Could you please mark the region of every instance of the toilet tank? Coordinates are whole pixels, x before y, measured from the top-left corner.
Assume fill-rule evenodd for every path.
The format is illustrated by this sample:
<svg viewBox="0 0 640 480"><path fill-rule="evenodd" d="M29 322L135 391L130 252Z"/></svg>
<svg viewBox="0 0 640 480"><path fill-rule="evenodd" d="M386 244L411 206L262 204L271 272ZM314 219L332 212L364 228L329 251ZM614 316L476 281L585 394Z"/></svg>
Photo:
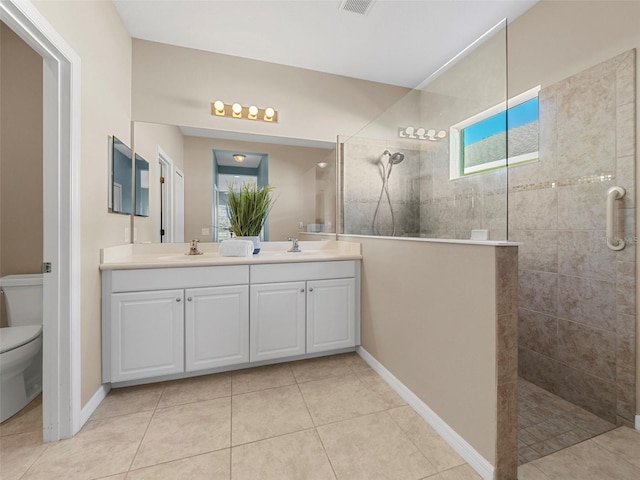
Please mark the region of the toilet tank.
<svg viewBox="0 0 640 480"><path fill-rule="evenodd" d="M43 311L43 289L42 285L43 281L42 274L17 274L0 277L0 287L4 293L7 314L8 326L36 325L42 325Z"/></svg>

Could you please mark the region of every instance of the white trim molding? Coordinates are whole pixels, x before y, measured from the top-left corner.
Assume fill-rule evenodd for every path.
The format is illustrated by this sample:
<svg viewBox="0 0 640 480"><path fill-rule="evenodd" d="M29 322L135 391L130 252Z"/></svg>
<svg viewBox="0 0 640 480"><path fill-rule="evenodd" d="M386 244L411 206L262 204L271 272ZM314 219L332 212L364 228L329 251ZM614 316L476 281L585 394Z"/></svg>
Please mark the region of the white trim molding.
<svg viewBox="0 0 640 480"><path fill-rule="evenodd" d="M356 352L427 422L484 480L494 480L495 470L493 465L487 460L432 410L416 395L399 380L369 353L363 347L357 346Z"/></svg>
<svg viewBox="0 0 640 480"><path fill-rule="evenodd" d="M640 431L640 414L635 416L635 429L639 431Z"/></svg>
<svg viewBox="0 0 640 480"><path fill-rule="evenodd" d="M104 400L111 389L110 384L102 384L87 403L81 410L81 424L85 424L89 419L103 400Z"/></svg>
<svg viewBox="0 0 640 480"><path fill-rule="evenodd" d="M44 133L43 137L44 201L43 247L44 261L51 263L52 273L45 275L43 287L43 437L46 442L73 436L81 427L81 400L80 379L81 375L80 304L80 124L81 81L80 58L30 1L12 0L0 0L0 19L43 58L43 119Z"/></svg>

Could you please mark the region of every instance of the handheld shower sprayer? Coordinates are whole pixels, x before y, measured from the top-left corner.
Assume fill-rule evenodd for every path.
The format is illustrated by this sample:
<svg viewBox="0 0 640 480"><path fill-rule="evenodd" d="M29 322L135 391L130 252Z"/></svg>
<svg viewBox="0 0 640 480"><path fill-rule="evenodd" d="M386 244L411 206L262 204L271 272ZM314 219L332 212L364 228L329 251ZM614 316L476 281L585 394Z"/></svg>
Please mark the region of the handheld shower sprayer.
<svg viewBox="0 0 640 480"><path fill-rule="evenodd" d="M393 166L399 164L404 160L405 156L403 153L397 152L391 154L390 150L385 150L382 155L380 162L382 169L382 178L383 182L380 194L372 222L372 232L376 231L375 223L380 207L382 197L385 193L389 206L392 219L392 236L395 236L395 218L388 188L388 182ZM385 166L384 162L384 157L389 157ZM378 234L380 233L378 229Z"/></svg>

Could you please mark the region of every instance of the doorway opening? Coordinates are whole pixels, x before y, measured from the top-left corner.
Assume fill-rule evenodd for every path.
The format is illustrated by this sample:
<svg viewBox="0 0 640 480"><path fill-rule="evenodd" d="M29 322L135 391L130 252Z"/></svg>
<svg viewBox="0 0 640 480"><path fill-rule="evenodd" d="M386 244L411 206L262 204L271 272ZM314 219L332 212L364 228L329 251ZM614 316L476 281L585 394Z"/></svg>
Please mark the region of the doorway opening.
<svg viewBox="0 0 640 480"><path fill-rule="evenodd" d="M0 20L43 58L43 261L51 264L51 269L43 277L43 440L52 441L73 436L87 418L82 418L80 386L80 203L79 199L80 133L80 107L81 89L80 58L31 3L9 0L0 3Z"/></svg>

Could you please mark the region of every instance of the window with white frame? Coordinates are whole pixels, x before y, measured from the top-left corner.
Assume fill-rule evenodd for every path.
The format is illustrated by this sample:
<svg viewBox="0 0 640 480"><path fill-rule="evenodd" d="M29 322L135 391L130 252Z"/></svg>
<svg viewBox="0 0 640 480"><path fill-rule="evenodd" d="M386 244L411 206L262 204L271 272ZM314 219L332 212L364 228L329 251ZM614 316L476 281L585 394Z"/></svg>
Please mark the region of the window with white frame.
<svg viewBox="0 0 640 480"><path fill-rule="evenodd" d="M495 169L538 160L538 143L539 121L538 94L540 90L540 85L509 100L473 116L455 125L450 128L450 178L454 179Z"/></svg>

